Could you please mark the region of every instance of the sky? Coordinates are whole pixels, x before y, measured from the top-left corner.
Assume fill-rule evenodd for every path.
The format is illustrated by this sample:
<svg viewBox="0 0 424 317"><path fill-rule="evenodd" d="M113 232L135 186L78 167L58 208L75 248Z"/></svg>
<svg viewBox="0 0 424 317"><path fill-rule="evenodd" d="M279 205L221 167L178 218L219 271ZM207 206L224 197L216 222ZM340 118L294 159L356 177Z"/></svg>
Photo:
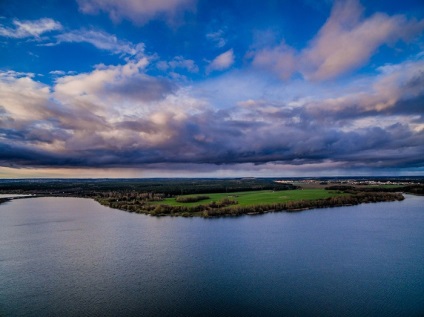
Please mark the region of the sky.
<svg viewBox="0 0 424 317"><path fill-rule="evenodd" d="M422 0L335 0L120 0L66 0L24 1L0 0L0 178L51 177L236 177L401 176L424 175L424 4Z"/></svg>

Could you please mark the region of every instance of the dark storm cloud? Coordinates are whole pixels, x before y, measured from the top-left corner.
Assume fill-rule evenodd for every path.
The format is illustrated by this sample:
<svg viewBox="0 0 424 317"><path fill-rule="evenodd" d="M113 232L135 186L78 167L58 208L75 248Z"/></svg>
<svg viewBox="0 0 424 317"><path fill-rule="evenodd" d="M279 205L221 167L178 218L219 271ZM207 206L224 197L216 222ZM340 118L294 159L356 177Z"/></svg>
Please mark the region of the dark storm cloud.
<svg viewBox="0 0 424 317"><path fill-rule="evenodd" d="M8 144L0 143L0 161L2 166L13 167L38 166L48 166L55 163L56 159L56 155L50 153L46 153L35 148L16 146Z"/></svg>
<svg viewBox="0 0 424 317"><path fill-rule="evenodd" d="M139 144L134 147L121 145L111 146L100 136L91 136L98 149L69 150L59 154L54 151L40 151L33 147L17 147L3 144L0 159L5 164L12 162L17 165L44 166L114 167L133 166L140 166L144 164L163 163L229 164L248 163L261 164L276 162L296 165L300 164L322 162L328 160L350 162L353 166L360 165L392 167L397 166L419 166L424 163L423 133L414 133L408 127L398 124L385 129L373 127L361 129L353 132L343 132L329 128L316 129L313 134L284 124L270 128L261 124L253 125L228 120L220 122L221 118L209 115L206 123L202 117L192 117L183 124L168 128L176 130L173 138L162 144L152 145ZM43 132L34 130L31 134L24 132L14 134L3 131L10 141L18 139L27 139L29 144L33 141L50 142L49 138L43 139ZM119 124L122 127L154 133L161 128L150 124L137 124L125 122ZM53 139L61 139L56 134Z"/></svg>

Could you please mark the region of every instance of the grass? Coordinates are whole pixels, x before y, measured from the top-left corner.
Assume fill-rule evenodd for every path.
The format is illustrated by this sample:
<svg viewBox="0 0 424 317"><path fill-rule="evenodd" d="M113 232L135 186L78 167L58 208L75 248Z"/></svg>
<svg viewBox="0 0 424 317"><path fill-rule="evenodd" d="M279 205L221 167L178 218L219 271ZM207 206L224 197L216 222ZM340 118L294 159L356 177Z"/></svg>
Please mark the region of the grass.
<svg viewBox="0 0 424 317"><path fill-rule="evenodd" d="M231 198L237 200L238 204L233 206L250 206L277 203L282 203L290 201L322 199L340 195L344 195L334 191L330 191L323 189L307 189L303 190L270 191L269 190L227 193L220 193L204 194L211 198L200 201L189 203L180 203L175 200L175 198L168 198L163 201L151 203L160 205L161 204L173 206L188 206L193 207L199 205L205 205L212 202L217 202L225 198ZM183 195L188 197L197 195Z"/></svg>

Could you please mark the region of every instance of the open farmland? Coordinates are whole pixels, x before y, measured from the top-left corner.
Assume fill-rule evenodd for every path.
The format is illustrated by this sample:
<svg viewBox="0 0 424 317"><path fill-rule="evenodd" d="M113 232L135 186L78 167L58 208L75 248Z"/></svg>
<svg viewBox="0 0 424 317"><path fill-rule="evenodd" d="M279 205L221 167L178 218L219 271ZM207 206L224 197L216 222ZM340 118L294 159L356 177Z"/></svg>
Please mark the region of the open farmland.
<svg viewBox="0 0 424 317"><path fill-rule="evenodd" d="M162 201L154 202L151 204L158 204L174 206L181 206L194 207L200 205L205 205L214 202L218 202L228 198L229 199L237 201L236 206L249 206L265 204L283 203L285 202L301 200L310 200L323 199L344 194L336 191L330 191L323 189L307 189L303 190L297 190L275 191L268 190L244 192L228 193L219 193L205 194L210 198L194 202L185 203L176 201L176 198L167 198ZM195 195L184 195L178 197L195 197Z"/></svg>

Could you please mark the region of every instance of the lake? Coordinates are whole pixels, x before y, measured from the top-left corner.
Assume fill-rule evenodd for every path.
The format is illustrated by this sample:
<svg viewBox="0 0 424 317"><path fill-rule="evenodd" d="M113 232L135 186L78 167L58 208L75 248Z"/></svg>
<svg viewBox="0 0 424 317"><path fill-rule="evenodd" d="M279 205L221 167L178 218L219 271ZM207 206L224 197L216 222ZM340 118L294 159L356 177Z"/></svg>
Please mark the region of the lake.
<svg viewBox="0 0 424 317"><path fill-rule="evenodd" d="M295 213L272 213L263 215L213 219L164 217L158 218L115 210L100 205L93 200L73 198L41 198L19 199L0 205L0 315L5 316L237 316L423 316L424 310L424 197L407 195L404 201L312 210Z"/></svg>

